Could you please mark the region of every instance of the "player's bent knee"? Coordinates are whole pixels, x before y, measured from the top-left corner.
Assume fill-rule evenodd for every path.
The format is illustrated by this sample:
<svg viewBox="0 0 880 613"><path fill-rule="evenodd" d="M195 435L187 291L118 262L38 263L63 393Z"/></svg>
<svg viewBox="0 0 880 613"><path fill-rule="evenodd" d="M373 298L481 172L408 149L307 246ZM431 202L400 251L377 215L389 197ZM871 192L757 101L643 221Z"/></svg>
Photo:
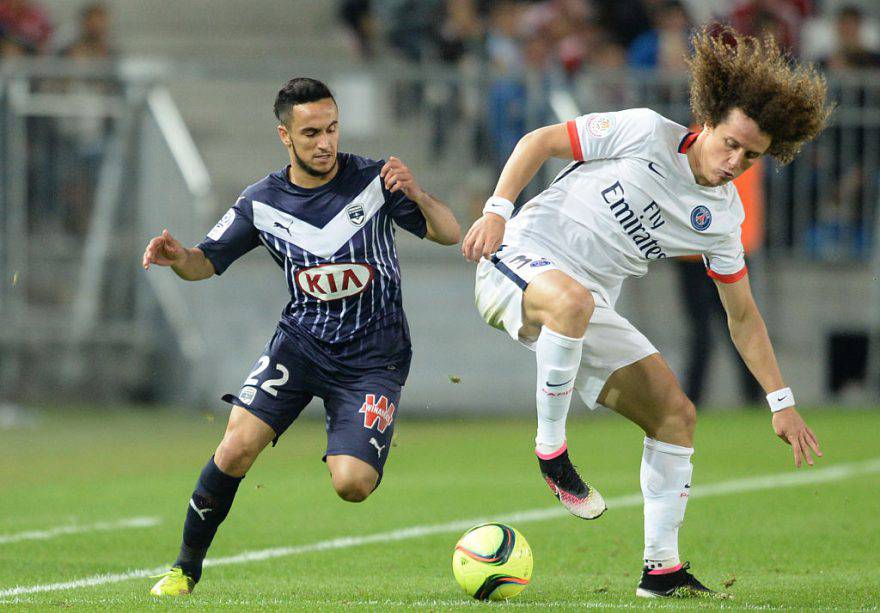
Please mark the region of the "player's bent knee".
<svg viewBox="0 0 880 613"><path fill-rule="evenodd" d="M680 407L680 417L682 421L683 429L691 434L695 431L697 417L695 405L686 397L684 397L684 401Z"/></svg>
<svg viewBox="0 0 880 613"><path fill-rule="evenodd" d="M339 497L348 502L358 503L367 499L372 492L375 486L375 479L363 478L355 478L351 479L333 479L334 488L339 496Z"/></svg>
<svg viewBox="0 0 880 613"><path fill-rule="evenodd" d="M327 460L333 486L340 498L349 502L361 502L367 499L375 488L380 476L375 468L366 462L355 457L344 455L328 456Z"/></svg>
<svg viewBox="0 0 880 613"><path fill-rule="evenodd" d="M574 336L582 335L594 311L595 303L591 292L575 281L558 285L550 298L545 296L540 310L539 323L557 332Z"/></svg>
<svg viewBox="0 0 880 613"><path fill-rule="evenodd" d="M261 449L258 444L232 432L226 434L215 452L215 464L225 473L236 476L243 475L253 464Z"/></svg>
<svg viewBox="0 0 880 613"><path fill-rule="evenodd" d="M563 289L557 296L553 308L553 310L558 317L585 323L588 322L595 308L595 303L591 292L579 284L573 283Z"/></svg>
<svg viewBox="0 0 880 613"><path fill-rule="evenodd" d="M690 441L694 434L696 423L696 410L694 405L682 391L668 401L667 407L657 425L657 435L666 440L670 437L680 440Z"/></svg>

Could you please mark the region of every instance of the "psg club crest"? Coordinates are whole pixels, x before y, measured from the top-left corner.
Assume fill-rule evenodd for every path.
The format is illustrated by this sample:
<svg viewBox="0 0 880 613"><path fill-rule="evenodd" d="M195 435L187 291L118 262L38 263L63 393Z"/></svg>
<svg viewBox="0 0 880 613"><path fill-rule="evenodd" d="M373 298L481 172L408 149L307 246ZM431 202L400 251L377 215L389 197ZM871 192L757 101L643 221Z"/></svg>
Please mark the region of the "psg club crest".
<svg viewBox="0 0 880 613"><path fill-rule="evenodd" d="M363 206L359 204L351 204L346 208L346 212L351 223L356 227L362 226L365 220L365 214Z"/></svg>
<svg viewBox="0 0 880 613"><path fill-rule="evenodd" d="M358 413L364 413L364 428L371 429L375 426L379 433L384 433L388 426L393 422L395 409L395 405L391 402L382 394L377 401L375 394L366 394L364 403Z"/></svg>
<svg viewBox="0 0 880 613"><path fill-rule="evenodd" d="M692 210L690 220L693 227L698 231L704 231L709 227L712 221L712 216L710 211L705 205L699 205Z"/></svg>

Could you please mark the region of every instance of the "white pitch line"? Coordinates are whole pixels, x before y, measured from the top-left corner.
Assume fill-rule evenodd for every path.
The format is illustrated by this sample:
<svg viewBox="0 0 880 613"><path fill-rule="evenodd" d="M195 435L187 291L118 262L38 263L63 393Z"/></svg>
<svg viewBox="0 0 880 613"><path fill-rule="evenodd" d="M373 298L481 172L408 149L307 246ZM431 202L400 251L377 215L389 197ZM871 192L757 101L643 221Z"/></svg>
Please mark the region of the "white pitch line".
<svg viewBox="0 0 880 613"><path fill-rule="evenodd" d="M330 550L337 550L380 542L397 541L444 533L457 533L490 519L481 517L439 524L418 526L364 536L345 537L296 546L258 550L220 558L205 559L205 566L224 566ZM871 460L797 472L746 478L704 485L695 485L691 493L691 498L699 498L745 492L816 484L843 479L863 474L880 472L880 458ZM0 590L0 598L7 598L25 594L76 589L114 583L161 574L167 569L167 565L150 569L133 570L124 573L96 575L66 582L14 587ZM566 510L558 506L521 512L492 518L491 521L506 523L524 523L547 520L568 515ZM637 506L642 503L642 494L632 494L605 500L610 509Z"/></svg>
<svg viewBox="0 0 880 613"><path fill-rule="evenodd" d="M77 525L61 526L44 530L27 531L13 534L0 535L0 545L31 540L44 540L64 535L75 534L98 531L109 531L121 529L153 527L161 523L161 519L154 517L134 517L115 521L106 521L85 525Z"/></svg>

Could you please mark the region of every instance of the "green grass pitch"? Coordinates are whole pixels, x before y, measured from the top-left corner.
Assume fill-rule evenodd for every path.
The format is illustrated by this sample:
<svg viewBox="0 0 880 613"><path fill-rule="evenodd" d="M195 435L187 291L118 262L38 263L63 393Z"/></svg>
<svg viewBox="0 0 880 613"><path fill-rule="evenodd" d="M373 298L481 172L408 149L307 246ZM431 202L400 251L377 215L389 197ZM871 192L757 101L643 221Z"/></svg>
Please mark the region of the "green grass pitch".
<svg viewBox="0 0 880 613"><path fill-rule="evenodd" d="M96 576L154 569L174 561L185 509L196 475L222 434L224 419L170 411L76 411L47 410L36 425L0 431L0 607L38 610L64 608L129 610L174 607L201 610L445 610L498 608L571 610L595 608L871 609L880 602L880 463L865 463L880 457L880 412L815 410L804 413L827 454L811 472L821 479L793 484L785 480L796 474L789 449L772 435L769 411L704 413L698 422L693 492L681 537L682 554L702 581L733 594L732 601L686 600L647 602L634 597L642 550L642 507L636 503L642 434L622 418L574 411L569 421L569 443L574 461L612 504L600 520L590 523L562 514L532 515L513 523L530 541L536 562L532 583L520 597L503 604L478 603L462 595L451 574L452 548L468 520L504 518L520 512L560 508L541 479L532 451L533 415L472 419L408 420L404 409L382 487L365 504L347 504L335 496L320 457L326 440L320 420L297 422L274 449L267 450L243 483L232 512L218 534L209 557L229 562L207 568L193 596L167 603L147 595L152 581L143 576L34 593L35 586L72 582ZM134 517L156 518L154 525L23 538L22 533L116 521ZM231 557L286 547L270 560ZM739 479L724 492L713 485ZM389 537L362 540L384 532Z"/></svg>

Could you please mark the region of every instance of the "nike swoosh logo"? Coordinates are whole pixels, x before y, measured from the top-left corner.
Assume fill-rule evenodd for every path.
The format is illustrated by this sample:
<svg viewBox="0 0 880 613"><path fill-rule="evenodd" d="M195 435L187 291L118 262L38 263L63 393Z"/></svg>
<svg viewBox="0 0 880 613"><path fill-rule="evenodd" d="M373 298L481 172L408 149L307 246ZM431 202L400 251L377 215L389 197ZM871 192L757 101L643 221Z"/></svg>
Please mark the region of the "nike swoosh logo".
<svg viewBox="0 0 880 613"><path fill-rule="evenodd" d="M786 396L782 396L778 398L775 400L778 402L780 402L786 398Z"/></svg>
<svg viewBox="0 0 880 613"><path fill-rule="evenodd" d="M552 384L546 381L546 385L549 387L558 387L566 385L575 379L573 378L572 378L567 381L562 383L556 384Z"/></svg>
<svg viewBox="0 0 880 613"><path fill-rule="evenodd" d="M648 162L648 166L650 170L657 174L660 177L665 179L665 176L661 173L655 167L654 162Z"/></svg>

